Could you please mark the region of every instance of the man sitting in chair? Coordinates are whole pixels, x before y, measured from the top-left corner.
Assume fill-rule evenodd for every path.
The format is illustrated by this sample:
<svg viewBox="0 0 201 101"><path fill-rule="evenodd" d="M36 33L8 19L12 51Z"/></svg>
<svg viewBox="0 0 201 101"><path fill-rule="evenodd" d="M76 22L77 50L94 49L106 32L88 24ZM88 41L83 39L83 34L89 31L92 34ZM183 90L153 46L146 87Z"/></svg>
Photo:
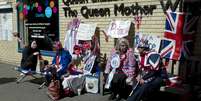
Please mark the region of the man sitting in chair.
<svg viewBox="0 0 201 101"><path fill-rule="evenodd" d="M72 57L69 52L70 51L64 50L64 48L62 46L61 41L60 43L59 41L55 43L56 52L56 56L54 56L51 66L50 64L46 69L47 72L56 72L56 79L59 79L60 80L62 75L66 74L67 72L66 73L68 65L71 61ZM47 83L50 83L51 79L51 75L53 74L46 74ZM57 71L52 71L52 70L56 70Z"/></svg>

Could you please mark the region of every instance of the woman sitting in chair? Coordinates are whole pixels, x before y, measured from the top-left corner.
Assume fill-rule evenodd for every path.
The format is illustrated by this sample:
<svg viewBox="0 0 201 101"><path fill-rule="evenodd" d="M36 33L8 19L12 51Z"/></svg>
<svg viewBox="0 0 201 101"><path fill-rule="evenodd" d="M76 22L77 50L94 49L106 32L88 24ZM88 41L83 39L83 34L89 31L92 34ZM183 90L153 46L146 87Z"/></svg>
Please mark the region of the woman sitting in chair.
<svg viewBox="0 0 201 101"><path fill-rule="evenodd" d="M115 49L113 49L110 57L109 57L106 65L105 74L108 75L107 80L105 86L105 88L109 88L112 92L111 97L110 95L109 100L113 100L115 99L118 101L122 99L122 98L126 98L128 95L130 86L128 85L132 85L132 80L134 76L135 72L135 68L136 62L133 52L131 48L129 48L129 44L128 40L124 38L119 38L121 39L118 39ZM116 98L117 95L119 95L117 99Z"/></svg>
<svg viewBox="0 0 201 101"><path fill-rule="evenodd" d="M21 67L22 70L33 71L37 70L36 69L38 57L39 55L39 59L42 59L40 55L40 51L37 47L37 43L35 40L31 42L30 46L25 47L22 52Z"/></svg>

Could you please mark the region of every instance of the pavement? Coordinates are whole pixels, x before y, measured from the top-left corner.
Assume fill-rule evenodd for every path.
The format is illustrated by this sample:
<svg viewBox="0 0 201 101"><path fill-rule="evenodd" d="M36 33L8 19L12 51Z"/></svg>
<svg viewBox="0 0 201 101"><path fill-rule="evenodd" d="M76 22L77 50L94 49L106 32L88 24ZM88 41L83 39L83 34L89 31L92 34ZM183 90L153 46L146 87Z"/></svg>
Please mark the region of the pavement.
<svg viewBox="0 0 201 101"><path fill-rule="evenodd" d="M42 84L43 80L42 81L39 75L39 79L35 79L31 77L26 77L23 81L18 84L16 82L17 77L19 76L19 72L18 72L13 69L16 66L12 65L3 63L0 62L0 101L53 101L47 96L46 91L47 93L47 87L40 89L37 88ZM109 95L108 94L103 96L104 95L98 94L91 94L87 93L79 96L75 96L71 98L70 97L66 97L59 100L60 101L107 101Z"/></svg>
<svg viewBox="0 0 201 101"><path fill-rule="evenodd" d="M53 101L48 97L47 92L47 87L41 88L43 89L38 89L39 87L43 82L44 81L40 75L37 76L38 79L35 79L29 76L24 79L23 80L23 81L18 84L16 82L17 77L21 74L15 70L14 69L16 66L8 64L2 63L0 60L0 101ZM109 94L105 94L104 96L100 94L94 94L86 93L79 96L70 97L66 97L59 100L60 101L108 101ZM159 94L154 101L199 101L197 100L192 100L188 99L188 96L185 97L185 94L184 96L172 95L160 92Z"/></svg>

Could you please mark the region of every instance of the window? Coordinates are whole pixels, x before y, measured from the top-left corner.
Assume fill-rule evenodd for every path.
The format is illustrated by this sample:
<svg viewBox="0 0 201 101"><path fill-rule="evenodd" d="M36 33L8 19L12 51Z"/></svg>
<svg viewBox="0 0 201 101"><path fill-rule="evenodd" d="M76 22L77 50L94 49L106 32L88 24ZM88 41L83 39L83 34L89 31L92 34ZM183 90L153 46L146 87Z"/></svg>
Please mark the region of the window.
<svg viewBox="0 0 201 101"><path fill-rule="evenodd" d="M3 40L8 41L12 40L12 29L13 31L12 26L13 26L12 23L13 25L12 20L12 12L13 12L10 4L3 4L5 5L0 5L0 40Z"/></svg>
<svg viewBox="0 0 201 101"><path fill-rule="evenodd" d="M43 55L49 55L53 50L53 42L59 40L59 15L58 4L58 0L37 0L31 1L33 0L22 0L24 1L19 1L17 2L18 20L18 32L20 32L20 36L22 39L24 44L29 44L32 42L30 41L36 40L39 48L41 50ZM21 44L19 48L22 48Z"/></svg>

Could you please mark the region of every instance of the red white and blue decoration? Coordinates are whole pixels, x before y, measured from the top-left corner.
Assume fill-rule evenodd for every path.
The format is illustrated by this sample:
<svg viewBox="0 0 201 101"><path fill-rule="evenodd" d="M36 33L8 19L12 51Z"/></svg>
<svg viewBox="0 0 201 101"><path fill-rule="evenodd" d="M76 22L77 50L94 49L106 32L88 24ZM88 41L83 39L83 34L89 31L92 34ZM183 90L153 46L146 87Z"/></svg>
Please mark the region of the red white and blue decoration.
<svg viewBox="0 0 201 101"><path fill-rule="evenodd" d="M166 13L166 19L165 28L164 37L168 39L166 39L162 40L161 44L160 53L162 57L175 60L178 60L186 58L188 55L186 54L190 54L189 49L187 46L188 42L191 42L192 40L192 35L187 35L183 33L184 23L185 14L184 13L168 11Z"/></svg>

